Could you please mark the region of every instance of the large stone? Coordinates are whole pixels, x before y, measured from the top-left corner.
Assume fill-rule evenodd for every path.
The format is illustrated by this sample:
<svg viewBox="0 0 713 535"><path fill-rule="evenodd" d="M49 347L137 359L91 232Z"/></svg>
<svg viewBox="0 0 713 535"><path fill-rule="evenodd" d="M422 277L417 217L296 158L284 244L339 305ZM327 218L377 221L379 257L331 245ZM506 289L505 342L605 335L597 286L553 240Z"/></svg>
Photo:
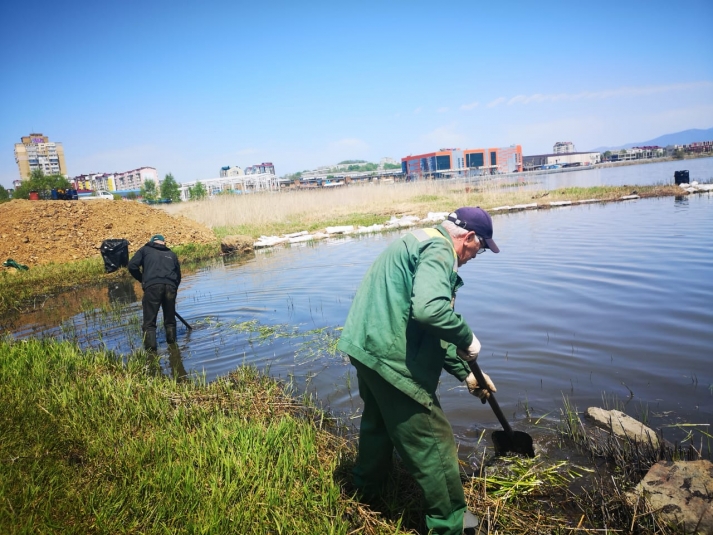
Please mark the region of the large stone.
<svg viewBox="0 0 713 535"><path fill-rule="evenodd" d="M597 426L608 430L617 436L642 443L651 443L654 447L658 447L659 441L655 432L651 429L645 426L640 422L617 410L606 410L596 407L589 407L586 412L586 416L594 421Z"/></svg>
<svg viewBox="0 0 713 535"><path fill-rule="evenodd" d="M648 473L628 497L634 501L642 495L663 521L683 529L682 533L713 534L713 463L707 460L697 461L661 461L652 466Z"/></svg>
<svg viewBox="0 0 713 535"><path fill-rule="evenodd" d="M221 244L221 250L223 254L232 254L249 252L253 250L253 239L247 236L235 235L230 235L222 239Z"/></svg>

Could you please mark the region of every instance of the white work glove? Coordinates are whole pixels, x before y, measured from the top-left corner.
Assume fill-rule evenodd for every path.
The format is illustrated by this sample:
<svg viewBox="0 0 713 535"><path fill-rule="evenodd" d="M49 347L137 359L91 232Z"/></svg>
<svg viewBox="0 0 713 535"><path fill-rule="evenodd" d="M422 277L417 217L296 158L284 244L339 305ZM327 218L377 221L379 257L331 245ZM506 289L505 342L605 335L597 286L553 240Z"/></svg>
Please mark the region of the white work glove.
<svg viewBox="0 0 713 535"><path fill-rule="evenodd" d="M481 345L479 341L474 334L472 341L469 347L466 349L457 348L457 354L464 360L468 362L476 360L481 349Z"/></svg>
<svg viewBox="0 0 713 535"><path fill-rule="evenodd" d="M483 373L487 388L481 388L472 372L467 377L465 381L468 389L470 393L484 401L488 398L491 392L496 392L496 388L488 375Z"/></svg>

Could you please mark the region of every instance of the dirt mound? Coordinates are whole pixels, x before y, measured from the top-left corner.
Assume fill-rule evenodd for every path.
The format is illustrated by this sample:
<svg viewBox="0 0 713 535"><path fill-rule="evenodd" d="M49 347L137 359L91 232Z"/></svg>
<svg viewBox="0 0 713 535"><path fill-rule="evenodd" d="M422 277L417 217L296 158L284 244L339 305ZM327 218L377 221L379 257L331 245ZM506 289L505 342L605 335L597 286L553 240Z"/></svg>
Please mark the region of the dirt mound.
<svg viewBox="0 0 713 535"><path fill-rule="evenodd" d="M30 266L52 262L59 263L99 256L101 243L106 239L125 239L130 242L129 251L131 255L156 233L164 234L168 247L190 243L210 243L217 240L211 230L196 222L180 216L172 216L160 209L134 201L42 201L15 200L0 204L0 263L10 258L19 263Z"/></svg>

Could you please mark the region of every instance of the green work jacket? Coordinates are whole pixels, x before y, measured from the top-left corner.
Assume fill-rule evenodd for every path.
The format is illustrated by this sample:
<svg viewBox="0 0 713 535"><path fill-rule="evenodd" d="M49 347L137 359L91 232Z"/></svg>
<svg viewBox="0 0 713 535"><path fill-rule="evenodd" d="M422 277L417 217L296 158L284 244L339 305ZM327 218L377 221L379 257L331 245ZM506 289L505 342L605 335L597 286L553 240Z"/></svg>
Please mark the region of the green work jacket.
<svg viewBox="0 0 713 535"><path fill-rule="evenodd" d="M464 284L457 272L457 258L451 237L441 225L433 229L419 229L405 235L390 245L375 261L368 271L355 296L337 348L380 374L383 378L426 408L431 409L442 368L463 382L470 372L468 364L456 355L456 347L466 349L472 341L473 334L466 322L453 309L455 293Z"/></svg>

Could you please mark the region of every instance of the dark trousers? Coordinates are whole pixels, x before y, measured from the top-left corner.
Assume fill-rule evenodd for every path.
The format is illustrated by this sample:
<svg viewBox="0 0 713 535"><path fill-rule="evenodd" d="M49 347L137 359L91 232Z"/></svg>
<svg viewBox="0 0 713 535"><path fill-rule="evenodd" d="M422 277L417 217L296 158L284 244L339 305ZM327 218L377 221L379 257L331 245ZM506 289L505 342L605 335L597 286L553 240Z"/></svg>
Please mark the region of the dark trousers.
<svg viewBox="0 0 713 535"><path fill-rule="evenodd" d="M175 311L175 305L177 290L175 286L167 284L155 284L144 289L144 293L142 301L143 313L143 322L142 327L143 331L155 331L159 308L163 309L164 326L176 326Z"/></svg>

